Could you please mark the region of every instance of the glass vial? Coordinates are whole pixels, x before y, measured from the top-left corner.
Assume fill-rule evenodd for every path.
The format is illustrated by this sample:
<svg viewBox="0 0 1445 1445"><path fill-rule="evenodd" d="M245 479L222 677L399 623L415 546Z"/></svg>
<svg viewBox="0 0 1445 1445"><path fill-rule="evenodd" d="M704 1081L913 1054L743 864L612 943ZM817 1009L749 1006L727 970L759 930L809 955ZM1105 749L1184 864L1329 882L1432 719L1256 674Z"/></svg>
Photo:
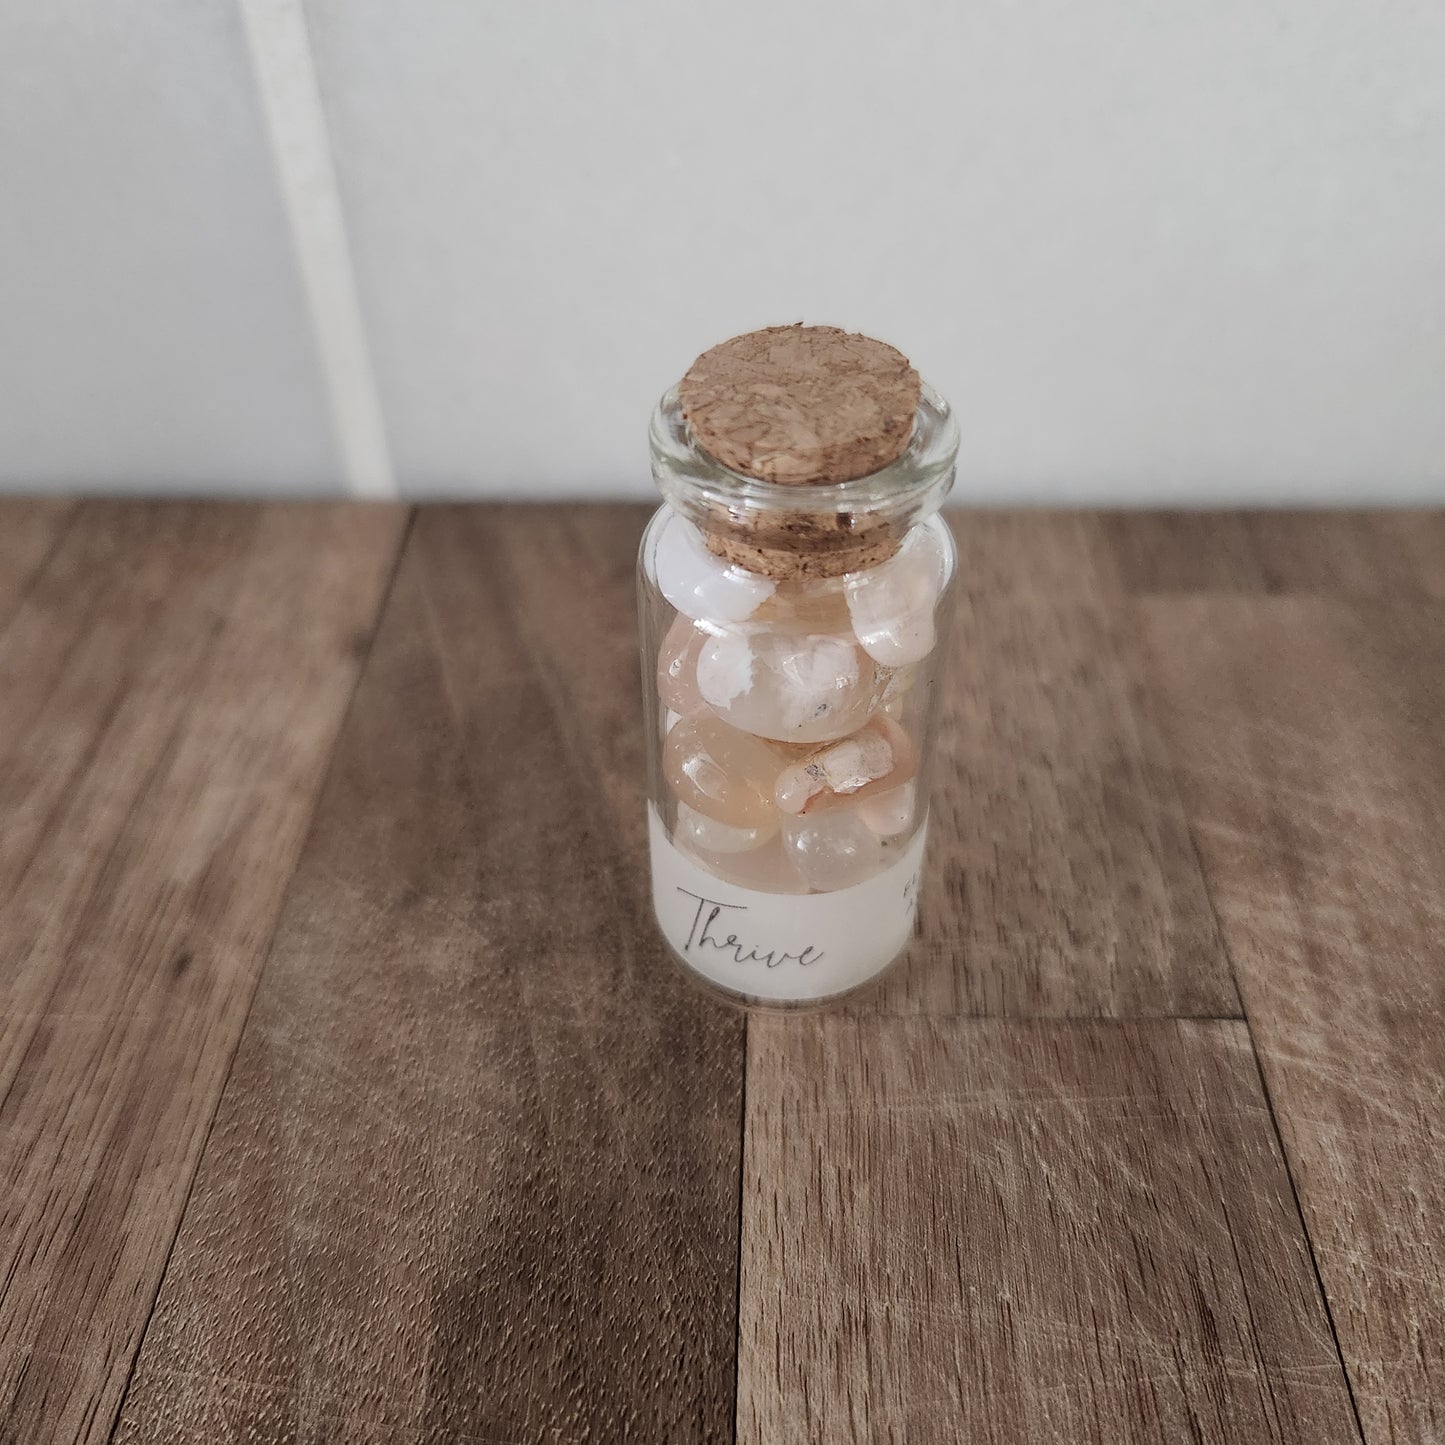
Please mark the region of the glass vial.
<svg viewBox="0 0 1445 1445"><path fill-rule="evenodd" d="M835 997L872 981L905 950L913 929L926 833L945 601L957 563L950 533L936 511L952 484L958 435L949 409L891 346L830 328L798 326L750 333L708 351L658 405L651 427L652 470L665 500L646 529L639 555L639 601L649 767L649 820L654 910L662 933L682 966L736 999L751 1003L804 1003Z"/></svg>

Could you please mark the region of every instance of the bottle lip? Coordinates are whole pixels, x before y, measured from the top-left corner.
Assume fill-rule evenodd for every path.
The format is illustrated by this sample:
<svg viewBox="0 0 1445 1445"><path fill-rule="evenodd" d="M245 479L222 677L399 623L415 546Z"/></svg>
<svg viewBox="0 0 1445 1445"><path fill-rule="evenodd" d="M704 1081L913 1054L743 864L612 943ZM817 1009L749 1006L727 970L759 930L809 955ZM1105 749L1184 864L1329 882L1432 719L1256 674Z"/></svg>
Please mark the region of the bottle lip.
<svg viewBox="0 0 1445 1445"><path fill-rule="evenodd" d="M654 411L649 429L652 475L664 497L673 500L685 492L687 500L734 511L864 515L938 505L953 486L959 438L956 420L948 403L925 382L909 443L898 458L882 469L848 481L798 485L768 482L731 470L706 452L694 438L683 414L676 385L665 392Z"/></svg>

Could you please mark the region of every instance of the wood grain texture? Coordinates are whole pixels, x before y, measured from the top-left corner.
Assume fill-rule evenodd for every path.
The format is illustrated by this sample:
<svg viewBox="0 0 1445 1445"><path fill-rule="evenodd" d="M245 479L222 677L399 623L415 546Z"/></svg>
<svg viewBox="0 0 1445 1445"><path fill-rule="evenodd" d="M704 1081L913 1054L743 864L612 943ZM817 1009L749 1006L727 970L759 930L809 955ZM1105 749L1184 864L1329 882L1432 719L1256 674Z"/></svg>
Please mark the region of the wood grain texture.
<svg viewBox="0 0 1445 1445"><path fill-rule="evenodd" d="M1170 703L1165 719L1223 930L1235 966L1369 1442L1430 1445L1445 1439L1445 789L1445 606L1422 602L1281 598L1156 600L1148 611L1159 690Z"/></svg>
<svg viewBox="0 0 1445 1445"><path fill-rule="evenodd" d="M1120 517L1041 512L956 514L961 560L922 949L882 990L832 1014L741 1019L691 988L667 962L650 919L631 573L646 508L444 508L421 513L360 686L346 712L404 518L370 509L0 503L0 1440L259 1441L488 1442L665 1440L982 1442L1347 1441L1357 1437L1335 1330L1369 1445L1445 1443L1445 542L1442 515ZM1238 1012L1250 1023L1146 1017Z"/></svg>
<svg viewBox="0 0 1445 1445"><path fill-rule="evenodd" d="M75 515L78 504L70 499L24 499L0 498L0 630L6 624L58 544Z"/></svg>
<svg viewBox="0 0 1445 1445"><path fill-rule="evenodd" d="M401 535L402 513L331 507L233 507L87 503L0 638L0 950L0 1438L20 1441L103 1440L109 1435L304 830Z"/></svg>
<svg viewBox="0 0 1445 1445"><path fill-rule="evenodd" d="M742 1250L738 1439L748 1445L853 1441L1056 1443L1354 1441L1354 1418L1243 1024L1235 1022L1062 1023L1016 1024L979 1020L831 1018L754 1018L750 1030Z"/></svg>
<svg viewBox="0 0 1445 1445"><path fill-rule="evenodd" d="M1043 510L958 510L945 513L955 540L959 564L953 584L958 593L973 598L1055 602L1098 601L1121 594L1115 549L1097 513Z"/></svg>
<svg viewBox="0 0 1445 1445"><path fill-rule="evenodd" d="M133 1442L253 1439L455 1442L728 1440L732 1432L743 1027L675 974L646 918L645 841L631 559L642 517L608 510L444 509L420 514L286 908L136 1373L117 1438Z"/></svg>
<svg viewBox="0 0 1445 1445"><path fill-rule="evenodd" d="M1107 538L1120 584L1130 593L1215 593L1257 595L1296 593L1445 600L1445 512L1401 510L1396 511L1346 511L1154 512L1104 514L1097 522Z"/></svg>
<svg viewBox="0 0 1445 1445"><path fill-rule="evenodd" d="M951 519L961 552L952 627L948 642L919 939L905 965L853 1008L864 1012L1035 1016L1234 1015L1239 1009L1182 806L1143 685L1144 666L1132 604L1120 591L1097 519L1076 514L960 514Z"/></svg>

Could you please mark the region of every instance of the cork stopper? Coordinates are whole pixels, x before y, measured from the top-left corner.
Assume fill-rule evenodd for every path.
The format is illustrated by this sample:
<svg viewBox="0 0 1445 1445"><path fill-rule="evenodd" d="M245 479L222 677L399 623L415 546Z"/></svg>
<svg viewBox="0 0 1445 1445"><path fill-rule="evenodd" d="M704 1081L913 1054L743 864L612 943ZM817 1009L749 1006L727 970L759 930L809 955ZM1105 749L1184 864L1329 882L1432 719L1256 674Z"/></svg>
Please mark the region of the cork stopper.
<svg viewBox="0 0 1445 1445"><path fill-rule="evenodd" d="M697 443L722 464L745 475L780 484L798 486L844 482L876 472L897 459L908 445L921 394L920 377L901 353L887 343L832 327L795 324L746 333L712 348L698 357L679 385L679 400Z"/></svg>
<svg viewBox="0 0 1445 1445"><path fill-rule="evenodd" d="M807 509L807 489L866 477L896 461L909 446L921 395L920 376L898 350L880 341L833 327L793 325L769 328L735 337L700 355L677 388L683 413L696 444L731 471L798 490L798 505L776 510L715 508L703 531L711 551L756 573L782 580L831 576L876 565L896 551L899 542L888 519L856 513Z"/></svg>

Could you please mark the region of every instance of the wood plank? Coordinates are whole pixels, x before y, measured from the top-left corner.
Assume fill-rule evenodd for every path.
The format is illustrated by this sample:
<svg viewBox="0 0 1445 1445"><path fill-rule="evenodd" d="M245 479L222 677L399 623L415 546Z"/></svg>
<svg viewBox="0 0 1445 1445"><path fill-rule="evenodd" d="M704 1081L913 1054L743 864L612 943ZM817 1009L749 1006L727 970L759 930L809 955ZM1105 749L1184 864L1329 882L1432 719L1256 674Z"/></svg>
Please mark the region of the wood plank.
<svg viewBox="0 0 1445 1445"><path fill-rule="evenodd" d="M0 1005L0 1437L29 1442L108 1438L290 874L401 536L402 512L344 507L87 504L0 641L0 789L6 825L0 845Z"/></svg>
<svg viewBox="0 0 1445 1445"><path fill-rule="evenodd" d="M0 498L0 630L4 626L47 561L75 515L77 503L71 499L28 499Z"/></svg>
<svg viewBox="0 0 1445 1445"><path fill-rule="evenodd" d="M252 507L195 508L93 503L36 582L0 644L0 801L6 825L0 835L0 880L11 947L0 981L0 1098L8 1089L44 1016L44 1005L66 958L77 922L112 850L124 836L132 809L182 712L185 692L204 664L214 625L230 606L240 568L254 542L260 514Z"/></svg>
<svg viewBox="0 0 1445 1445"><path fill-rule="evenodd" d="M1287 593L1445 599L1445 511L1393 510L1389 511L1294 511L1117 513L1100 519L1115 556L1118 577L1127 591L1140 594L1213 592L1266 595Z"/></svg>
<svg viewBox="0 0 1445 1445"><path fill-rule="evenodd" d="M1445 606L1300 597L1241 600L1202 598L1151 602L1150 633L1167 726L1214 898L1237 974L1370 1445L1445 1439L1445 868L1445 750Z"/></svg>
<svg viewBox="0 0 1445 1445"><path fill-rule="evenodd" d="M956 543L959 563L953 586L963 595L976 599L1008 599L1016 601L1095 602L1120 593L1115 551L1096 511L950 509L946 514Z"/></svg>
<svg viewBox="0 0 1445 1445"><path fill-rule="evenodd" d="M1096 520L1068 513L956 514L951 519L961 555L944 690L919 938L906 965L852 1007L863 1012L1034 1016L1233 1015L1240 1009L1169 764L1142 686L1144 666L1132 605L1119 591Z"/></svg>
<svg viewBox="0 0 1445 1445"><path fill-rule="evenodd" d="M630 556L640 517L520 509L443 509L420 514L292 891L200 1173L118 1431L120 1441L160 1442L220 1438L422 1441L727 1440L733 1427L742 1021L707 1001L669 966L644 914L641 742Z"/></svg>
<svg viewBox="0 0 1445 1445"><path fill-rule="evenodd" d="M861 1441L1063 1443L1341 1441L1357 1439L1350 1404L1243 1024L1232 1022L1049 1023L824 1017L751 1020L744 1175L738 1437L745 1445Z"/></svg>

